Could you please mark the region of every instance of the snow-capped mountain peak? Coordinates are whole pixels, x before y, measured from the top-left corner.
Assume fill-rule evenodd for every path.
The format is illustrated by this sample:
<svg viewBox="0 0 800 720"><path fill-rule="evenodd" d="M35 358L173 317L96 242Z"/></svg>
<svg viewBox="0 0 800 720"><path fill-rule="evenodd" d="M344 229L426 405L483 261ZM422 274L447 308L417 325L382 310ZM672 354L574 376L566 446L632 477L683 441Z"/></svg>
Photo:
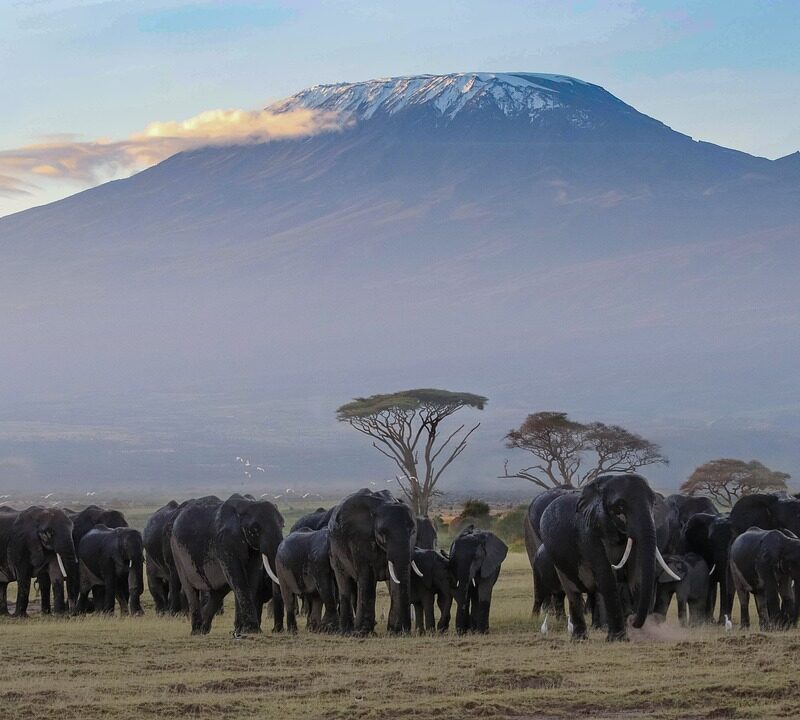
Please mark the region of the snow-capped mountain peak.
<svg viewBox="0 0 800 720"><path fill-rule="evenodd" d="M532 120L544 111L565 106L564 92L572 96L576 90L599 90L606 94L601 88L567 76L524 73L490 73L479 72L441 75L424 75L376 79L363 82L313 86L269 107L272 112L284 112L300 108L338 112L344 120L355 121L367 120L377 115L393 115L416 106L430 106L440 118L451 120L466 108L472 109L495 108L507 116L527 116Z"/></svg>

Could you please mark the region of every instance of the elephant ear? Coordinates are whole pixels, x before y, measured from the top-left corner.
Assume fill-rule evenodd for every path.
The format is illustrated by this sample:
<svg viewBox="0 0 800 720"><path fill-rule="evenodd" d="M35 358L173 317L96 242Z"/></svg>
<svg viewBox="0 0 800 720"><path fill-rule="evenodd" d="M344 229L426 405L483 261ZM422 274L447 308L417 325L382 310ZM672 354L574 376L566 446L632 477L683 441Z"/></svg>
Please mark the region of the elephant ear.
<svg viewBox="0 0 800 720"><path fill-rule="evenodd" d="M485 556L481 566L481 578L488 578L494 575L499 569L501 564L506 558L508 551L507 545L494 534L488 533L484 544L485 552Z"/></svg>
<svg viewBox="0 0 800 720"><path fill-rule="evenodd" d="M668 557L664 559L670 569L683 580L686 576L689 570L687 563L684 560ZM673 578L669 576L663 569L658 576L658 583L667 583L676 582Z"/></svg>
<svg viewBox="0 0 800 720"><path fill-rule="evenodd" d="M234 494L223 503L219 510L220 526L232 532L237 532L244 529L246 525L246 518L247 512L252 502L238 494Z"/></svg>
<svg viewBox="0 0 800 720"><path fill-rule="evenodd" d="M577 512L583 514L590 526L598 526L603 513L603 494L606 487L611 476L606 475L602 475L587 483L582 490L577 505Z"/></svg>

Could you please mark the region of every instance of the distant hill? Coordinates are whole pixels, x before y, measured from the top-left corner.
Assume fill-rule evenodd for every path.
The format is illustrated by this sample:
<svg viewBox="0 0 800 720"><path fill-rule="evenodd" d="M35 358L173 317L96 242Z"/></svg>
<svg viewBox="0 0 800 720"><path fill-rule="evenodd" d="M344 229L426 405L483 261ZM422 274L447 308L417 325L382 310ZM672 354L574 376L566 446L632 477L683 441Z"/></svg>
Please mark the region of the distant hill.
<svg viewBox="0 0 800 720"><path fill-rule="evenodd" d="M184 152L126 180L115 181L49 205L0 219L0 488L32 485L263 483L348 487L392 471L368 443L335 422L334 407L354 396L418 386L438 386L488 395L481 431L451 477L484 488L502 468L502 435L532 410L564 409L581 418L621 423L662 443L673 464L653 476L660 485L676 485L695 465L714 456L757 457L771 466L800 474L800 384L797 377L800 244L800 154L773 161L694 140L639 112L596 85L568 77L525 73L470 73L386 79L312 87L271 106L274 113L304 108L340 113L344 129L307 138ZM268 465L263 478L247 479L233 460L245 451Z"/></svg>

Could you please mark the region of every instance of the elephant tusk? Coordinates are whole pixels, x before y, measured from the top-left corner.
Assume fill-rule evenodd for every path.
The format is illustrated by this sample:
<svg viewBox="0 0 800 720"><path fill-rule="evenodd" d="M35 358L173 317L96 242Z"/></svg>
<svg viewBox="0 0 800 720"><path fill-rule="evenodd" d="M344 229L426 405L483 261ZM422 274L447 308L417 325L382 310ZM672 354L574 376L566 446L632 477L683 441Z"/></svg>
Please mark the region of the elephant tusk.
<svg viewBox="0 0 800 720"><path fill-rule="evenodd" d="M132 569L133 567L133 561L131 560L129 560L129 569Z"/></svg>
<svg viewBox="0 0 800 720"><path fill-rule="evenodd" d="M266 555L262 553L262 560L264 568L268 575L274 583L280 586L280 582L278 578L270 566L269 560Z"/></svg>
<svg viewBox="0 0 800 720"><path fill-rule="evenodd" d="M618 570L622 568L626 563L628 561L633 544L633 539L629 537L626 545L624 553L621 560L618 564L612 564L612 569Z"/></svg>
<svg viewBox="0 0 800 720"><path fill-rule="evenodd" d="M716 564L713 564L708 574L710 576L714 573L716 566Z"/></svg>
<svg viewBox="0 0 800 720"><path fill-rule="evenodd" d="M477 587L477 585L475 577L472 578L472 583L473 587Z"/></svg>
<svg viewBox="0 0 800 720"><path fill-rule="evenodd" d="M460 580L456 582L456 588L459 588L460 584Z"/></svg>
<svg viewBox="0 0 800 720"><path fill-rule="evenodd" d="M56 556L59 567L63 577L65 580L67 577L67 573L63 562L61 557L59 553L56 553Z"/></svg>
<svg viewBox="0 0 800 720"><path fill-rule="evenodd" d="M424 577L423 573L421 572L414 561L411 562L411 567L416 574L416 575L420 577Z"/></svg>
<svg viewBox="0 0 800 720"><path fill-rule="evenodd" d="M674 572L666 563L657 547L656 546L655 552L655 556L657 561L663 570L672 578L677 581L681 581L681 577L674 573Z"/></svg>
<svg viewBox="0 0 800 720"><path fill-rule="evenodd" d="M391 579L394 583L399 585L400 581L397 577L393 563L390 559L388 562L388 568Z"/></svg>

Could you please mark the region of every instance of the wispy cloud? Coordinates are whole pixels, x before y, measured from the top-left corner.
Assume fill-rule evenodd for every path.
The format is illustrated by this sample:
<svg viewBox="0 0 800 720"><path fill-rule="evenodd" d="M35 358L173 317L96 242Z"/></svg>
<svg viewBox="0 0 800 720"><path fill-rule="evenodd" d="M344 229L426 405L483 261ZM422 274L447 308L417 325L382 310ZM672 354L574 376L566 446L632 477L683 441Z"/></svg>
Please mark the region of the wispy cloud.
<svg viewBox="0 0 800 720"><path fill-rule="evenodd" d="M257 143L276 139L307 136L339 129L341 125L335 113L301 110L282 112L233 110L210 110L183 121L152 122L142 131L122 140L101 139L84 141L68 135L51 136L38 143L0 152L0 197L32 193L40 182L50 180L69 180L88 185L108 176L143 169L179 152L206 146Z"/></svg>

